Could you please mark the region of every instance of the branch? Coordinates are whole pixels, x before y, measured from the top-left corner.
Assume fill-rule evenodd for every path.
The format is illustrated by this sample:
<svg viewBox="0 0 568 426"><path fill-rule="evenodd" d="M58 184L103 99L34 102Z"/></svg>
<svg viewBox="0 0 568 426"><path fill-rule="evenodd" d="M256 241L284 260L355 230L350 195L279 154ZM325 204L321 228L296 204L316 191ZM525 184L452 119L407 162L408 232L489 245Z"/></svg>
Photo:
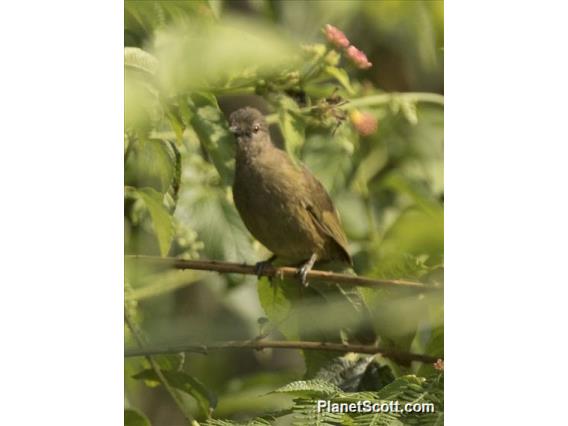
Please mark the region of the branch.
<svg viewBox="0 0 568 426"><path fill-rule="evenodd" d="M132 357L191 352L205 354L212 350L233 349L254 349L259 350L267 348L316 350L346 353L351 352L367 354L381 354L382 356L394 359L398 361L418 361L426 363L435 363L440 357L414 353L393 351L370 345L364 345L322 342L314 341L279 341L249 340L247 341L233 341L217 342L207 345L184 345L156 348L151 348L147 347L138 349L129 349L125 350L125 357Z"/></svg>
<svg viewBox="0 0 568 426"><path fill-rule="evenodd" d="M424 291L431 290L441 290L443 286L435 285L430 285L417 282L402 280L380 280L341 273L317 270L311 270L307 275L308 279L333 283L337 283L348 286L357 286L373 288L411 288ZM250 275L256 275L255 267L250 265L220 261L210 260L188 260L172 258L140 255L127 255L126 259L140 260L166 266L170 266L177 269L185 269L214 271L222 273L234 273ZM291 267L282 267L266 266L263 270L263 276L283 278L292 278L297 279L299 273L299 269Z"/></svg>
<svg viewBox="0 0 568 426"><path fill-rule="evenodd" d="M164 376L158 364L154 359L151 354L140 354L144 356L149 363L152 369L166 390L170 395L182 413L189 424L193 425L193 416L187 408L175 389L170 385L168 381ZM135 339L137 344L140 348L144 348L144 337L134 322L129 313L128 307L125 304L124 314L125 312L125 321Z"/></svg>

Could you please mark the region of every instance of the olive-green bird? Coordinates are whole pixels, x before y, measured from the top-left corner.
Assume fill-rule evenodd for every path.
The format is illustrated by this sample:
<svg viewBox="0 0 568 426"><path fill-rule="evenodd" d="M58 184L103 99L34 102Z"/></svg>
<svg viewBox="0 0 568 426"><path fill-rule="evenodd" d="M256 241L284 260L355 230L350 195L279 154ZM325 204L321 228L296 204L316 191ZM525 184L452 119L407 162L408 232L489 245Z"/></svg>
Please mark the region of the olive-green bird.
<svg viewBox="0 0 568 426"><path fill-rule="evenodd" d="M234 202L244 223L253 236L274 254L270 261L277 257L295 265L301 265L300 276L303 285L307 285L307 275L316 261L338 260L352 267L352 260L348 250L348 243L336 210L325 188L304 165L294 163L286 153L273 145L264 116L255 108L247 107L233 112L230 117L230 130L237 138L235 177L233 187ZM266 262L257 263L257 270L260 274Z"/></svg>

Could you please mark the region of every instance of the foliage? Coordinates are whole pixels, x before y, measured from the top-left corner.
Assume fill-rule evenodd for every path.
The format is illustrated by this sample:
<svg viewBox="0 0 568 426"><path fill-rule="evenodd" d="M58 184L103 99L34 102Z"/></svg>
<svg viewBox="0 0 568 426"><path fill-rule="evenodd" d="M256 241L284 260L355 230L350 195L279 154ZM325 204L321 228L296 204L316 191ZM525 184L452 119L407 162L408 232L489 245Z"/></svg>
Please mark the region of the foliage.
<svg viewBox="0 0 568 426"><path fill-rule="evenodd" d="M293 382L274 391L276 393L283 393L292 395L296 398L292 411L292 424L301 425L329 425L333 424L352 425L379 425L383 426L414 425L443 425L443 375L436 375L425 378L418 377L414 375L406 375L399 378L375 392L346 392L324 381L314 380ZM359 412L354 411L324 410L318 409L318 401L329 402L330 407L351 404L368 407L367 412L363 409ZM212 425L267 424L265 418L258 418L246 423L210 420L205 424ZM412 412L413 408L407 410L402 408L409 406L419 408L414 404L430 404L434 411L427 413L418 413ZM289 412L273 413L271 421L285 416L289 416ZM389 412L386 407L402 407ZM385 407L381 409L371 410L372 406Z"/></svg>
<svg viewBox="0 0 568 426"><path fill-rule="evenodd" d="M125 212L125 253L255 263L270 254L249 236L233 205L231 189L234 167L234 141L225 119L233 109L250 104L265 110L276 144L303 163L324 183L339 210L358 274L378 278L400 278L443 284L443 97L430 91L441 91L442 31L440 8L433 3L353 1L324 6L322 2L246 2L245 13L233 13L241 7L229 1L125 1ZM339 286L299 288L294 280L273 280L173 271L127 259L125 296L130 314L151 344L198 343L228 339L251 339L257 337L341 341L370 326L386 348L443 356L443 297L407 291L365 289L349 292ZM236 352L189 356L180 364L178 357L156 357L162 375L196 419L211 425L293 423L302 424L443 424L443 376L431 365L401 365L385 358L305 351L300 359L294 352ZM125 425L178 424L184 420L174 411L149 408L172 403L166 394L149 388L163 383L146 360L126 359L126 397L146 414L126 408ZM433 414L349 413L315 412L317 397L336 402L376 401L433 402L436 409ZM344 49L327 40L321 29L329 22L343 29L350 42L369 55L373 68L359 67ZM136 344L128 329L126 345ZM337 271L336 264L317 266ZM415 88L416 92L386 92ZM256 320L266 316L260 329ZM403 67L392 72L393 62Z"/></svg>

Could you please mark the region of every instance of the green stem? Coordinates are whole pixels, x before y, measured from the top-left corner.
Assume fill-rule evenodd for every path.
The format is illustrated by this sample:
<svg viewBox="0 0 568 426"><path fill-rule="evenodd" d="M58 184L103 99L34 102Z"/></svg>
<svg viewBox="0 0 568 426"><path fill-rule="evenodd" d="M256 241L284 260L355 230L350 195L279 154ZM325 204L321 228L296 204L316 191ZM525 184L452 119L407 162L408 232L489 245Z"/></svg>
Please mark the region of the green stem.
<svg viewBox="0 0 568 426"><path fill-rule="evenodd" d="M164 387L170 395L190 425L194 425L194 418L185 405L177 392L169 383L163 374L158 364L151 355L145 355L145 357L149 363L152 369ZM125 306L125 321L141 350L145 347L144 337L141 331L137 327L130 315L127 306Z"/></svg>
<svg viewBox="0 0 568 426"><path fill-rule="evenodd" d="M348 109L366 106L374 106L391 103L395 98L401 98L410 101L428 103L434 103L443 106L444 104L444 96L436 93L418 92L408 92L404 93L388 93L373 95L352 100L344 106L344 109Z"/></svg>
<svg viewBox="0 0 568 426"><path fill-rule="evenodd" d="M351 100L339 108L346 110L362 107L385 105L390 103L395 99L405 99L409 101L438 104L443 107L444 103L444 96L436 93L420 92L408 92L404 93L386 93L362 97ZM266 117L268 123L272 124L277 122L278 118L277 114L271 114ZM300 109L301 112L306 112L316 107L313 106Z"/></svg>

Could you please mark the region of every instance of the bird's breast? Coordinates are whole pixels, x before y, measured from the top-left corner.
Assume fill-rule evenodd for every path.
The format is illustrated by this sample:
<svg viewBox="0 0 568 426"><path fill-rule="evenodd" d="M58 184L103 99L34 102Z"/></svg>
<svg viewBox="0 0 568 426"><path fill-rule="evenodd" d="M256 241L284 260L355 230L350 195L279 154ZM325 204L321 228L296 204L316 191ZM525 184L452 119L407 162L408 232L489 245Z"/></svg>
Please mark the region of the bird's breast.
<svg viewBox="0 0 568 426"><path fill-rule="evenodd" d="M253 236L275 254L286 258L302 260L309 257L314 252L321 250L324 243L302 203L302 185L296 172L283 162L273 161L273 159L254 158L244 163L237 161L233 191L234 201L243 221Z"/></svg>

